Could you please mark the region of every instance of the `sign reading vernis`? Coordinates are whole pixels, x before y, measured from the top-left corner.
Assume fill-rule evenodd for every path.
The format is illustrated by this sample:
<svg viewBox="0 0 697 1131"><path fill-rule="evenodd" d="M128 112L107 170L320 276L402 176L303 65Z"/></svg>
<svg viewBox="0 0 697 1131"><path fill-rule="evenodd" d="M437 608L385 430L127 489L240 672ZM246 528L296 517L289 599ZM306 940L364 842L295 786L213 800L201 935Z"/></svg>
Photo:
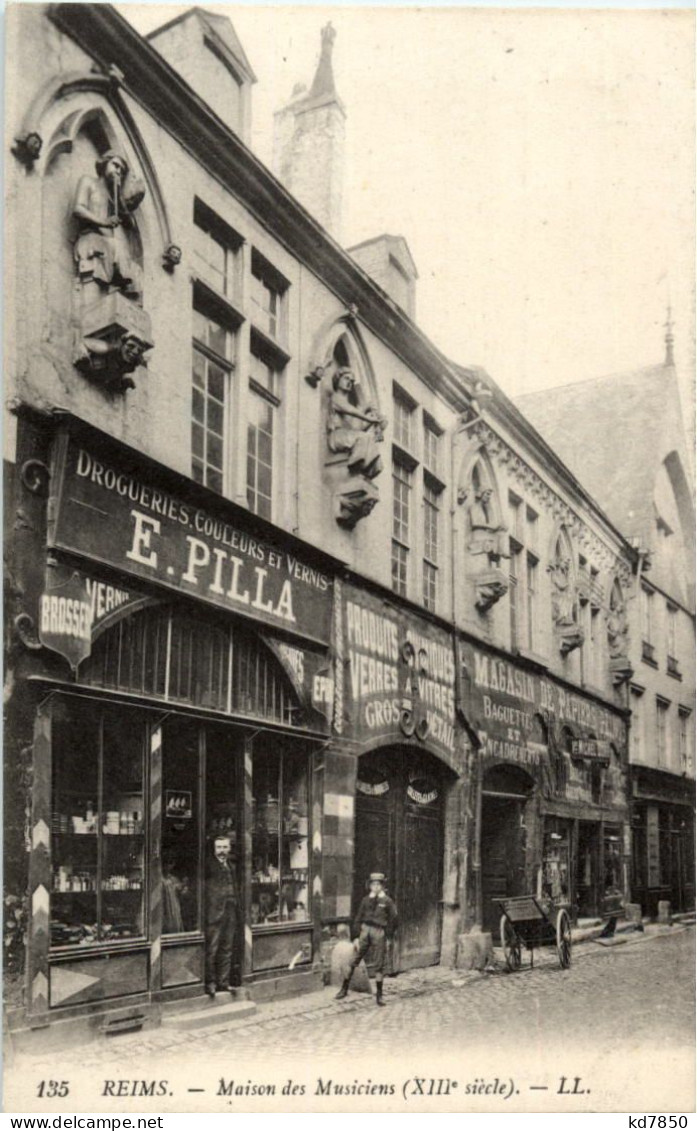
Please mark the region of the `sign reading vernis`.
<svg viewBox="0 0 697 1131"><path fill-rule="evenodd" d="M445 751L450 755L455 754L455 669L452 640L447 632L358 588L344 584L342 588L341 630L336 645L343 672L342 687L344 713L356 738L363 742L376 739L395 741L413 738Z"/></svg>
<svg viewBox="0 0 697 1131"><path fill-rule="evenodd" d="M62 436L54 476L61 486L48 543L207 602L327 644L329 640L332 610L332 580L296 554L260 540L223 517L224 501L216 511L201 507L159 485L151 470L138 468L131 459L125 467L101 457L94 449Z"/></svg>
<svg viewBox="0 0 697 1131"><path fill-rule="evenodd" d="M538 765L546 756L548 748L539 724L541 720L559 730L566 724L572 731L572 757L605 759L611 742L620 750L626 742L626 724L622 718L600 704L575 693L546 677L539 675L464 641L460 641L460 660L462 675L463 711L480 738L484 754L496 759L527 765Z"/></svg>

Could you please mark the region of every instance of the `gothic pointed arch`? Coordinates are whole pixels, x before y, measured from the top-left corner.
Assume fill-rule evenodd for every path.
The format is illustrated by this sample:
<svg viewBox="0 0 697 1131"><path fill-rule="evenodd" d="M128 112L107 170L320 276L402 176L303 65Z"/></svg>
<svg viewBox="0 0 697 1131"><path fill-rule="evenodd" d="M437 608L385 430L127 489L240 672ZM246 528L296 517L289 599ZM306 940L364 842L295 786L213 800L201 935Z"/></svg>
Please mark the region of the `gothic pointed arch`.
<svg viewBox="0 0 697 1131"><path fill-rule="evenodd" d="M335 519L344 529L352 530L361 519L368 516L379 501L379 489L375 481L383 469L381 447L387 422L380 410L378 386L368 350L353 312L325 324L315 339L316 355L322 359L308 379L320 385L321 409L325 433L323 449L323 477L331 492Z"/></svg>
<svg viewBox="0 0 697 1131"><path fill-rule="evenodd" d="M565 656L582 645L584 641L584 634L580 625L578 591L577 565L573 546L568 529L564 525L557 527L552 537L547 569L551 580L551 616L561 655Z"/></svg>
<svg viewBox="0 0 697 1131"><path fill-rule="evenodd" d="M73 73L47 82L28 109L20 133L35 138L30 191L34 194L42 230L37 245L43 269L36 269L42 296L42 341L47 342L55 368L67 392L75 387L75 369L109 397L135 386L134 374L147 365L146 353L153 348L147 293L155 265L164 265L162 256L171 245L170 224L154 164L120 90L119 74Z"/></svg>
<svg viewBox="0 0 697 1131"><path fill-rule="evenodd" d="M508 591L508 582L500 565L501 559L508 558L510 553L507 527L504 516L504 504L492 462L484 445L476 441L467 448L461 462L457 485L457 499L460 513L461 541L465 575L474 586L473 600L477 613L484 614Z"/></svg>
<svg viewBox="0 0 697 1131"><path fill-rule="evenodd" d="M606 617L607 639L607 644L612 682L614 686L618 686L631 680L633 672L629 659L629 622L625 598L619 578L615 577L611 583Z"/></svg>

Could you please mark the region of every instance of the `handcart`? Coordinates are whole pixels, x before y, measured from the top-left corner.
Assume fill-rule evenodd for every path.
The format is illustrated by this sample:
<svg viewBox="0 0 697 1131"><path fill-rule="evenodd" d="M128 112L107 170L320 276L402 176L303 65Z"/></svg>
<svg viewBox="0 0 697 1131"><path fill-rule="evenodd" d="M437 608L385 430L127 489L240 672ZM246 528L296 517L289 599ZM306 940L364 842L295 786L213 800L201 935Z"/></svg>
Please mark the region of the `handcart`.
<svg viewBox="0 0 697 1131"><path fill-rule="evenodd" d="M522 946L530 950L530 966L533 967L534 947L555 946L561 969L567 969L571 964L571 927L568 906L559 905L532 895L494 899L502 912L500 923L500 939L507 967L512 972L520 969Z"/></svg>

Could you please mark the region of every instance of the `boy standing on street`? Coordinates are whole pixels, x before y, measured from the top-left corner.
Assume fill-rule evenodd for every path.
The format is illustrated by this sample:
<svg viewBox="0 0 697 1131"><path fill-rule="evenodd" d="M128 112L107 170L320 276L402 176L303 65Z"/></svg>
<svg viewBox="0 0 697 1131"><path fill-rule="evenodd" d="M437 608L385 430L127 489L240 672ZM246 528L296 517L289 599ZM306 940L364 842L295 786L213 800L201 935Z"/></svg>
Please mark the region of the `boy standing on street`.
<svg viewBox="0 0 697 1131"><path fill-rule="evenodd" d="M369 950L375 967L376 987L376 1004L384 1007L383 994L383 986L386 940L393 938L397 925L397 911L394 903L387 894L384 887L385 877L384 873L371 873L369 880L369 894L362 900L354 924L354 933L358 934L354 955L349 964L348 972L336 997L337 1001L344 999L347 995L351 978L356 967Z"/></svg>

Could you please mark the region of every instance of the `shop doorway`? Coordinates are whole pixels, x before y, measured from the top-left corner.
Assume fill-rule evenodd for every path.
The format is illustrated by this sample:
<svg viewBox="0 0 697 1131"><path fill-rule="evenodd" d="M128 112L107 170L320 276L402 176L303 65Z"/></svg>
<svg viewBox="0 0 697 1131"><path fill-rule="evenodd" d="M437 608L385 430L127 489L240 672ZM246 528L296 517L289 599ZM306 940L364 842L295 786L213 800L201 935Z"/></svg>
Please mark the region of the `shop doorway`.
<svg viewBox="0 0 697 1131"><path fill-rule="evenodd" d="M396 749L363 756L359 764L356 798L353 909L354 916L366 891L366 879L373 870L386 872L389 894L396 900L400 921L392 953L392 973L437 964L440 958L443 837L443 797L448 775L438 760L426 754L408 749Z"/></svg>
<svg viewBox="0 0 697 1131"><path fill-rule="evenodd" d="M598 912L598 881L599 859L599 825L593 822L579 821L578 828L577 874L576 879L577 913L579 918L594 917Z"/></svg>
<svg viewBox="0 0 697 1131"><path fill-rule="evenodd" d="M517 767L500 766L490 770L484 777L482 797L480 852L481 856L482 910L483 929L491 932L496 942L498 936L501 913L495 899L525 894L526 806L530 798L534 783L527 773Z"/></svg>
<svg viewBox="0 0 697 1131"><path fill-rule="evenodd" d="M213 852L213 844L216 837L223 836L229 837L231 845L231 861L236 878L239 896L238 909L238 918L232 964L232 985L241 985L241 977L243 930L243 885L244 843L240 835L242 802L241 776L243 761L243 746L239 731L229 727L207 726L205 734L205 841L203 879L205 889L206 875Z"/></svg>

